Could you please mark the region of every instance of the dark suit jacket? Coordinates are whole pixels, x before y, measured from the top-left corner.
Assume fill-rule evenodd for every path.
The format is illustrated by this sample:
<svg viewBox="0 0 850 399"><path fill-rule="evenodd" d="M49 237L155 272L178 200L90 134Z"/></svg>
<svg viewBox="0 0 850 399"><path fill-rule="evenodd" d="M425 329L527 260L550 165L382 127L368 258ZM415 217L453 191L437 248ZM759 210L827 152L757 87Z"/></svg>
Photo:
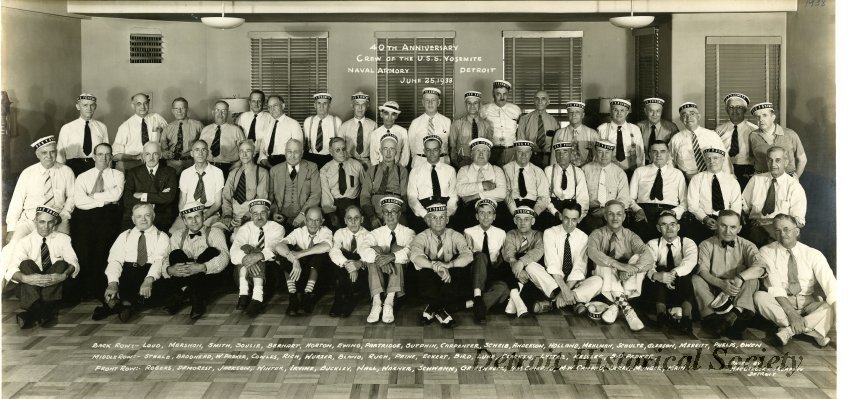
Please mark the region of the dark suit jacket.
<svg viewBox="0 0 850 399"><path fill-rule="evenodd" d="M177 173L173 168L161 163L156 172L154 179L151 178L145 165L135 167L126 172L123 199L124 211L122 229L132 228L132 223L131 219L133 206L141 202L138 198L134 197L133 193L147 193L147 203L155 204L155 216L154 225L161 231L168 231L176 218L177 213L178 179Z"/></svg>
<svg viewBox="0 0 850 399"><path fill-rule="evenodd" d="M297 206L303 211L309 208L320 204L321 194L321 183L318 168L316 164L310 161L302 160L300 164L296 178L297 202ZM290 179L288 169L288 164L285 162L271 168L270 173L271 180L269 186L269 192L272 204L272 214L282 213L284 206L286 181Z"/></svg>

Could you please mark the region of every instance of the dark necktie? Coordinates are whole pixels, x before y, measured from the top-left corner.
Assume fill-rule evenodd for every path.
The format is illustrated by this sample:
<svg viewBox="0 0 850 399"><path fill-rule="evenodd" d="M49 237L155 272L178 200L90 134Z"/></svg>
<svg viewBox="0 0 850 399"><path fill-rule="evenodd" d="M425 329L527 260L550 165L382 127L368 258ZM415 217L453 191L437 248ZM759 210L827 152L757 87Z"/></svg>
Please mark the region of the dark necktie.
<svg viewBox="0 0 850 399"><path fill-rule="evenodd" d="M297 174L297 170L294 166L290 166L291 168L291 170L289 174L290 179L293 181L296 179Z"/></svg>
<svg viewBox="0 0 850 399"><path fill-rule="evenodd" d="M44 237L40 248L41 256L42 271L48 270L51 265L51 261L49 249L46 242L46 237Z"/></svg>
<svg viewBox="0 0 850 399"><path fill-rule="evenodd" d="M349 251L352 252L356 252L357 248L357 244L356 237L353 233L350 244L350 248Z"/></svg>
<svg viewBox="0 0 850 399"><path fill-rule="evenodd" d="M267 153L269 156L273 155L275 146L276 132L276 128L279 120L275 120L273 127L273 129L271 133L269 143L267 149Z"/></svg>
<svg viewBox="0 0 850 399"><path fill-rule="evenodd" d="M567 279L573 267L573 261L571 251L571 246L569 240L571 234L567 234L564 244L564 249L562 265L562 270L564 274L564 279Z"/></svg>
<svg viewBox="0 0 850 399"><path fill-rule="evenodd" d="M173 159L177 160L181 158L183 150L183 145L184 139L182 126L182 122L179 122L176 142L175 144L175 148L173 152Z"/></svg>
<svg viewBox="0 0 850 399"><path fill-rule="evenodd" d="M203 178L205 176L205 172L201 172L203 173L198 173L198 180L194 194L194 199L202 204L206 204L207 200L206 196L204 183Z"/></svg>
<svg viewBox="0 0 850 399"><path fill-rule="evenodd" d="M712 177L712 209L715 211L719 211L725 209L723 195L719 181L716 174Z"/></svg>
<svg viewBox="0 0 850 399"><path fill-rule="evenodd" d="M340 195L344 195L346 190L347 190L347 177L342 162L339 163L338 172L338 180Z"/></svg>
<svg viewBox="0 0 850 399"><path fill-rule="evenodd" d="M472 118L471 139L475 139L479 137L479 130L476 118Z"/></svg>
<svg viewBox="0 0 850 399"><path fill-rule="evenodd" d="M673 244L671 243L667 243L667 248L666 265L666 269L668 272L672 270L675 266L675 263L673 253Z"/></svg>
<svg viewBox="0 0 850 399"><path fill-rule="evenodd" d="M692 133L692 147L698 172L706 171L706 162L702 151L695 133Z"/></svg>
<svg viewBox="0 0 850 399"><path fill-rule="evenodd" d="M144 118L142 118L141 127L141 137L142 143L143 145L149 141L149 136L148 127Z"/></svg>
<svg viewBox="0 0 850 399"><path fill-rule="evenodd" d="M188 238L191 239L202 236L202 232L200 230L196 232L189 232L188 234Z"/></svg>
<svg viewBox="0 0 850 399"><path fill-rule="evenodd" d="M249 131L247 139L254 141L256 137L255 131L258 114L254 114L252 121L249 128Z"/></svg>
<svg viewBox="0 0 850 399"><path fill-rule="evenodd" d="M140 232L140 234L137 245L137 258L136 263L140 266L145 265L148 261L147 253L146 238L144 232Z"/></svg>
<svg viewBox="0 0 850 399"><path fill-rule="evenodd" d="M259 233L258 240L257 249L263 250L265 247L265 237L264 232L262 228L259 228Z"/></svg>
<svg viewBox="0 0 850 399"><path fill-rule="evenodd" d="M92 134L89 123L89 121L85 121L84 133L83 144L83 154L87 155L91 154L93 145Z"/></svg>
<svg viewBox="0 0 850 399"><path fill-rule="evenodd" d="M247 170L243 169L234 192L233 199L239 204L243 203L246 199L246 171Z"/></svg>
<svg viewBox="0 0 850 399"><path fill-rule="evenodd" d="M482 253L486 255L488 265L489 265L491 260L490 261L489 241L487 232L485 230L483 237L482 249Z"/></svg>
<svg viewBox="0 0 850 399"><path fill-rule="evenodd" d="M438 174L436 170L436 165L432 165L431 177L432 189L432 196L436 199L442 197L440 184Z"/></svg>
<svg viewBox="0 0 850 399"><path fill-rule="evenodd" d="M650 132L648 143L645 150L646 150L647 154L645 161L645 164L648 165L653 162L652 161L649 153L650 147L651 147L653 142L656 141L657 136L656 131L656 125L652 124L654 125L651 125L651 134Z"/></svg>
<svg viewBox="0 0 850 399"><path fill-rule="evenodd" d="M519 194L521 198L524 198L528 194L525 180L524 175L524 168L519 168L518 177Z"/></svg>
<svg viewBox="0 0 850 399"><path fill-rule="evenodd" d="M364 149L364 134L363 130L362 121L358 121L358 126L356 142L356 153L359 155L363 153Z"/></svg>
<svg viewBox="0 0 850 399"><path fill-rule="evenodd" d="M801 286L799 282L797 266L796 258L791 250L787 250L789 258L787 263L788 275L788 283L787 287L788 293L792 295L798 295L801 291Z"/></svg>
<svg viewBox="0 0 850 399"><path fill-rule="evenodd" d="M45 172L44 191L43 195L45 199L44 205L50 205L54 198L51 174L50 170Z"/></svg>
<svg viewBox="0 0 850 399"><path fill-rule="evenodd" d="M739 152L738 133L737 125L735 125L733 131L731 139L731 143L729 152L729 156L734 157L734 156L738 155Z"/></svg>
<svg viewBox="0 0 850 399"><path fill-rule="evenodd" d="M650 193L650 199L655 200L663 200L663 180L662 175L660 167L657 171L655 179L652 187Z"/></svg>
<svg viewBox="0 0 850 399"><path fill-rule="evenodd" d="M221 150L220 146L221 134L221 126L217 125L214 138L210 148L211 152L211 153L214 158L219 156Z"/></svg>
<svg viewBox="0 0 850 399"><path fill-rule="evenodd" d="M538 121L537 132L536 141L539 141L542 136L545 139L546 132L545 131L544 122L542 116L539 112L538 117Z"/></svg>
<svg viewBox="0 0 850 399"><path fill-rule="evenodd" d="M149 169L149 175L151 179L155 181L155 174L153 169Z"/></svg>
<svg viewBox="0 0 850 399"><path fill-rule="evenodd" d="M734 240L725 241L721 240L721 247L724 248L730 247L735 248L736 245Z"/></svg>
<svg viewBox="0 0 850 399"><path fill-rule="evenodd" d="M775 210L775 202L776 204L775 195L775 186L777 182L775 178L772 178L770 184L770 185L765 198L764 205L762 211L762 215L768 215L772 214Z"/></svg>
<svg viewBox="0 0 850 399"><path fill-rule="evenodd" d="M615 241L617 241L617 236L616 234L612 234L610 239L609 240L609 247L607 253L609 257L614 258L616 253Z"/></svg>
<svg viewBox="0 0 850 399"><path fill-rule="evenodd" d="M316 137L315 146L315 150L317 153L322 151L323 147L323 137L322 120L319 120L319 122Z"/></svg>
<svg viewBox="0 0 850 399"><path fill-rule="evenodd" d="M392 247L396 245L397 245L397 241L395 232L393 231L391 231L391 238L389 248L392 252Z"/></svg>
<svg viewBox="0 0 850 399"><path fill-rule="evenodd" d="M562 167L561 185L560 183L561 190L566 190L568 186L568 178L566 173L566 169L563 169Z"/></svg>
<svg viewBox="0 0 850 399"><path fill-rule="evenodd" d="M379 190L377 194L386 194L387 182L389 178L390 168L389 166L385 165L383 171L381 179L381 182L379 186Z"/></svg>
<svg viewBox="0 0 850 399"><path fill-rule="evenodd" d="M625 160L625 155L623 137L622 126L617 126L616 153L616 161L621 162Z"/></svg>

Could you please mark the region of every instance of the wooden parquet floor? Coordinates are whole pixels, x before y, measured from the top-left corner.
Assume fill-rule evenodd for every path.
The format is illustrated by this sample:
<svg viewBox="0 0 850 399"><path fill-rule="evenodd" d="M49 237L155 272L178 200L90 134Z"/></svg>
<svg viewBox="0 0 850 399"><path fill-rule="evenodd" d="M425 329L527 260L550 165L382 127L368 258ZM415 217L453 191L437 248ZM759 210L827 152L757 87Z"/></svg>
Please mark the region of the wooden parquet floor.
<svg viewBox="0 0 850 399"><path fill-rule="evenodd" d="M643 316L648 328L636 333L629 330L622 318L611 326L556 311L519 320L492 313L485 326L474 325L470 311L457 312L458 326L451 331L436 325L418 326L421 305L412 302L402 306L393 325L366 325L368 303L360 303L351 318L339 319L327 316L332 297L322 296L312 317L285 317L286 296L276 296L264 314L252 320L235 310L235 293L214 299L205 318L192 322L188 307L173 317L160 309L150 309L123 324L114 316L102 321L92 321L93 300L61 310L58 326L20 331L15 322L16 300L4 301L2 316L2 398L10 398L344 398L636 398L836 398L836 344L820 349L808 338L795 339L780 350L765 343L766 329L749 328L742 343L717 354L711 352L731 341L704 339L697 327L695 337L660 332ZM495 356L512 354L534 356L562 354L560 369L472 369L479 346L485 345ZM768 359L782 356L800 358L797 370L778 370L782 360L776 360L763 375L728 368L735 357L762 356ZM574 359L578 349L565 347L573 344L614 345L595 354L614 355L611 366L626 364L625 369L570 370L584 361L605 363L605 358ZM674 357L666 371L635 369L634 356ZM699 353L698 369L674 370L675 360ZM673 346L656 349L640 346L652 344ZM691 347L705 344L701 353ZM716 355L728 366L721 369ZM481 355L479 366L488 359Z"/></svg>

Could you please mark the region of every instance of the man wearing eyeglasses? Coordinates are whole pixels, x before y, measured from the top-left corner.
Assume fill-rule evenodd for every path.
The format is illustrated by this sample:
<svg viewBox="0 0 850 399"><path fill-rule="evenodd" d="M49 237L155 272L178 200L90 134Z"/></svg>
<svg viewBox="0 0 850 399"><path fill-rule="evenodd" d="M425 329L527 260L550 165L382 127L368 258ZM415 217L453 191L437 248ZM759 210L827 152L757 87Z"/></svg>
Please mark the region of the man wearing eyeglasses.
<svg viewBox="0 0 850 399"><path fill-rule="evenodd" d="M163 130L160 142L163 149L163 158L165 158L167 165L175 169L179 175L183 170L191 166L193 162L191 151L192 142L193 144L199 136L203 126L198 120L188 118L189 108L189 104L187 100L181 96L172 101L172 110L175 120L167 125Z"/></svg>

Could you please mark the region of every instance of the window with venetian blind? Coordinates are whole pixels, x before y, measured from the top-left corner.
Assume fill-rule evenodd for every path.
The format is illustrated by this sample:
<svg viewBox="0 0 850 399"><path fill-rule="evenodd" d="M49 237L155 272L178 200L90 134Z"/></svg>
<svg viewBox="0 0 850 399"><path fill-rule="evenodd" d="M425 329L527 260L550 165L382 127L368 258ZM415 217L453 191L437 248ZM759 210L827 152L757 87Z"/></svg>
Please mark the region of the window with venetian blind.
<svg viewBox="0 0 850 399"><path fill-rule="evenodd" d="M639 29L634 31L635 45L635 64L636 68L635 73L635 83L637 95L637 99L641 101L646 98L658 97L659 73L659 28L647 28L645 29Z"/></svg>
<svg viewBox="0 0 850 399"><path fill-rule="evenodd" d="M376 32L376 57L377 101L372 104L375 108L390 100L398 102L401 112L396 123L405 127L409 126L410 122L424 112L421 102L421 90L426 87L434 87L441 90L442 96L438 112L453 119L454 109L454 78L455 32Z"/></svg>
<svg viewBox="0 0 850 399"><path fill-rule="evenodd" d="M565 106L568 101L582 101L582 49L583 31L503 31L504 47L504 79L510 82L513 88L509 99L525 111L534 109L534 94L541 89L546 90L550 98L549 113L562 121L566 120L566 110Z"/></svg>
<svg viewBox="0 0 850 399"><path fill-rule="evenodd" d="M266 95L282 95L286 104L285 113L300 122L315 113L312 98L313 94L327 91L328 32L249 32L251 46L251 88L263 90Z"/></svg>
<svg viewBox="0 0 850 399"><path fill-rule="evenodd" d="M750 105L766 101L773 102L776 110L780 109L780 96L781 37L706 37L705 56L706 64L704 125L711 130L728 121L723 99L728 93L739 92L748 96L751 101Z"/></svg>

